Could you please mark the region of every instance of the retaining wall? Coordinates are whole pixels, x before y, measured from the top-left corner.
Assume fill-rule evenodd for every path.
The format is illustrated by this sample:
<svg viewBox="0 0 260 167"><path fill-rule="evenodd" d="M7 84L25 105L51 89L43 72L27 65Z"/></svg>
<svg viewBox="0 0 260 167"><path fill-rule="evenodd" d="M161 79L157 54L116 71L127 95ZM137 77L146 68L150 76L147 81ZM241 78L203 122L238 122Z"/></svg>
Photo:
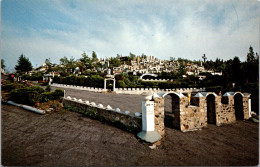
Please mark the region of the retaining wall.
<svg viewBox="0 0 260 167"><path fill-rule="evenodd" d="M96 106L97 105L92 102L88 104L80 99L79 100L75 99L73 100L68 98L64 98L63 100L64 106L77 107L77 109L78 109L85 112L90 112L95 114L100 118L104 119L104 120L117 126L122 126L125 130L133 132L140 132L142 129L142 118L140 113L131 114L129 111L121 112L120 109L114 109L107 107L100 106L100 104Z"/></svg>

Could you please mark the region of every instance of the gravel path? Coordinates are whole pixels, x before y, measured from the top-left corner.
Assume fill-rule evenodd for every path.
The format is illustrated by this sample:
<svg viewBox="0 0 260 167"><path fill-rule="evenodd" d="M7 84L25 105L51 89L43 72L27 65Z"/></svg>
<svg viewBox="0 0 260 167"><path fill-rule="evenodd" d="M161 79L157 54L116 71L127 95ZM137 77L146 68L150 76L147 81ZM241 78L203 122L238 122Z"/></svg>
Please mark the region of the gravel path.
<svg viewBox="0 0 260 167"><path fill-rule="evenodd" d="M169 165L182 166L195 165L236 166L240 165L251 166L256 166L259 162L259 124L248 121L238 121L232 124L219 127L211 125L199 131L189 132L183 133L176 129L166 128L166 137L162 144L157 148L153 150L139 140L132 134L119 129L85 117L77 113L69 112L59 112L43 115L39 115L14 106L2 104L2 165L7 166L106 166L165 166Z"/></svg>

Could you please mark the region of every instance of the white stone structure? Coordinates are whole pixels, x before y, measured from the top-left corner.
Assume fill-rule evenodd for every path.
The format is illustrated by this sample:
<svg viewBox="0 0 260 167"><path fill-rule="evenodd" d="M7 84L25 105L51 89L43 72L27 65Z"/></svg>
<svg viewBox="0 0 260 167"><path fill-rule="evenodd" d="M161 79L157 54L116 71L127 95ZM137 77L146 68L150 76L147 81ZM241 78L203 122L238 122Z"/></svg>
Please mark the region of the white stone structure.
<svg viewBox="0 0 260 167"><path fill-rule="evenodd" d="M154 115L154 101L151 101L152 99L153 94L150 92L146 93L143 93L144 99L145 101L142 102L142 131L136 135L138 136L138 137L147 142L154 143L158 141L162 138L160 134L156 131L155 132Z"/></svg>
<svg viewBox="0 0 260 167"><path fill-rule="evenodd" d="M112 91L113 91L117 90L115 88L115 80L114 75L106 75L104 81L104 90L108 90L106 88L106 81L111 80L113 81L113 87Z"/></svg>

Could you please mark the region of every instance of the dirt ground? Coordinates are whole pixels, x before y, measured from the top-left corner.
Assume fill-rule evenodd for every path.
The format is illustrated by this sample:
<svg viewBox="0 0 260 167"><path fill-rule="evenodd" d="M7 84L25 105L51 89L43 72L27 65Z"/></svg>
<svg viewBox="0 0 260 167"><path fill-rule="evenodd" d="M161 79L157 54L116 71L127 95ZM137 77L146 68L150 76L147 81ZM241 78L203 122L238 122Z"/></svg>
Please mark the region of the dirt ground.
<svg viewBox="0 0 260 167"><path fill-rule="evenodd" d="M231 165L235 166L239 165L254 166L259 164L259 144L258 123L254 123L249 121L237 121L236 123L219 127L211 125L199 131L189 132L184 133L174 129L166 128L166 137L162 144L155 149L148 148L148 145L142 142L133 134L123 131L119 129L82 116L80 114L71 112L59 112L43 115L39 115L10 105L2 104L2 165L7 166L23 165L46 166L128 166L157 165L161 166L170 165L222 165ZM111 99L120 100L118 99L112 95ZM125 98L120 95L119 97Z"/></svg>

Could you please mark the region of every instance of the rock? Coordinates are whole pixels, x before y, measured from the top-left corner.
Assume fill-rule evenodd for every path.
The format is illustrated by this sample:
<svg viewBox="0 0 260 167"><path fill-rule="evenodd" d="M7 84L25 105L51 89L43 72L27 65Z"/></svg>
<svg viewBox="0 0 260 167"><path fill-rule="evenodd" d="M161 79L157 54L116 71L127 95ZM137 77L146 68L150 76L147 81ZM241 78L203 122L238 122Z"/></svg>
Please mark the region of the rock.
<svg viewBox="0 0 260 167"><path fill-rule="evenodd" d="M95 102L91 102L90 105L94 107L96 107L96 106Z"/></svg>
<svg viewBox="0 0 260 167"><path fill-rule="evenodd" d="M109 105L107 105L106 109L111 110L113 108Z"/></svg>
<svg viewBox="0 0 260 167"><path fill-rule="evenodd" d="M102 104L98 104L98 106L96 107L103 108L103 105Z"/></svg>
<svg viewBox="0 0 260 167"><path fill-rule="evenodd" d="M142 115L138 112L136 112L135 115L136 116L138 117Z"/></svg>
<svg viewBox="0 0 260 167"><path fill-rule="evenodd" d="M154 144L151 146L148 147L151 149L156 149L156 145Z"/></svg>
<svg viewBox="0 0 260 167"><path fill-rule="evenodd" d="M78 102L83 102L82 99L79 99Z"/></svg>

